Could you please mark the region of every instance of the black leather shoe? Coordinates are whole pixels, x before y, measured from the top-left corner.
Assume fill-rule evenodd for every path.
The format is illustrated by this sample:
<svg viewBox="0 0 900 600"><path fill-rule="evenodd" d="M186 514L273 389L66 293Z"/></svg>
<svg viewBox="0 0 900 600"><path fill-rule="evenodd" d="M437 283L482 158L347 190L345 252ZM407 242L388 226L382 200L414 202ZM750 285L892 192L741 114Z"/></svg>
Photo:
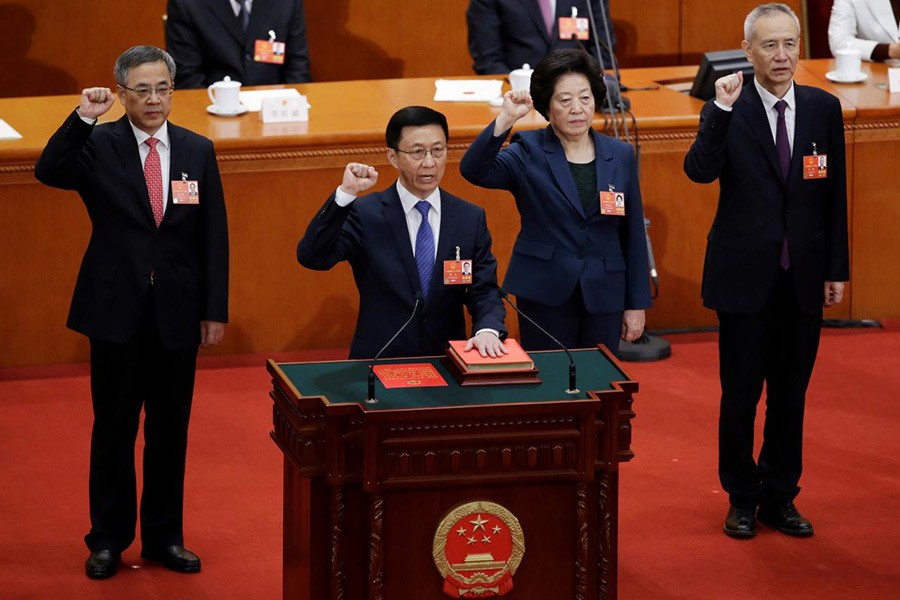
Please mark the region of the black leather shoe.
<svg viewBox="0 0 900 600"><path fill-rule="evenodd" d="M755 511L753 508L742 508L731 505L723 527L724 533L732 537L739 538L749 538L757 535Z"/></svg>
<svg viewBox="0 0 900 600"><path fill-rule="evenodd" d="M121 557L120 553L105 549L91 552L85 564L85 572L87 577L93 579L106 579L111 577L115 574L120 563Z"/></svg>
<svg viewBox="0 0 900 600"><path fill-rule="evenodd" d="M774 528L787 535L802 537L813 536L814 530L811 522L799 513L791 500L785 502L772 502L761 504L758 513L758 519L767 526Z"/></svg>
<svg viewBox="0 0 900 600"><path fill-rule="evenodd" d="M193 573L201 571L201 563L199 557L181 545L172 545L164 547L143 547L141 553L141 557L146 560L160 563L167 568L171 570L183 573Z"/></svg>

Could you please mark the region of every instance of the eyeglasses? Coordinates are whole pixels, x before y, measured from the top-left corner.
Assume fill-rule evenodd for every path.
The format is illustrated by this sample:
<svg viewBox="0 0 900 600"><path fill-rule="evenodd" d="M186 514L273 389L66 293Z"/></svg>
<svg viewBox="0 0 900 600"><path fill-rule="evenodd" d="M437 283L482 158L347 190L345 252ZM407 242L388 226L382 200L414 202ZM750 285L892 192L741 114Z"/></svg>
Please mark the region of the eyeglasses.
<svg viewBox="0 0 900 600"><path fill-rule="evenodd" d="M423 161L428 153L435 159L439 159L443 157L446 152L446 148L439 146L430 149L420 148L410 151L405 151L398 149L394 149L397 151L405 154L415 161Z"/></svg>
<svg viewBox="0 0 900 600"><path fill-rule="evenodd" d="M139 86L136 88L131 88L121 84L119 84L122 88L132 92L140 99L145 100L149 98L154 92L160 98L169 96L174 92L174 87L168 84L162 84L154 88L149 86Z"/></svg>

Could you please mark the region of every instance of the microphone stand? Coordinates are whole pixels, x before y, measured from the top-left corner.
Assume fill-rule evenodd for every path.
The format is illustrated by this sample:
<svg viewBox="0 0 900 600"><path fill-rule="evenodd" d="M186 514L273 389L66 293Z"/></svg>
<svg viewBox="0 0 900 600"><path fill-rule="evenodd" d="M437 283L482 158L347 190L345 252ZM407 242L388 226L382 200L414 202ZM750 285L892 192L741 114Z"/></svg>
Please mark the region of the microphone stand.
<svg viewBox="0 0 900 600"><path fill-rule="evenodd" d="M565 352L569 360L569 380L568 387L565 391L566 394L575 395L580 393L576 383L577 378L576 373L576 366L574 360L570 351L556 338L519 309L508 297L508 293L502 288L498 288L498 293L501 298L514 309L519 316L525 319L548 337Z"/></svg>
<svg viewBox="0 0 900 600"><path fill-rule="evenodd" d="M612 45L609 20L604 9L600 11L605 41L605 45L608 50L615 79L613 94L607 93L604 111L612 114L614 137L619 138L617 119L621 116L624 141L632 144L626 112L630 106L630 102L621 94L620 79L618 64ZM618 356L623 361L646 362L664 359L671 355L671 347L668 341L648 334L645 332L634 342L621 341ZM656 298L659 292L658 277L648 229L649 220L644 218L645 237L647 246L649 274L654 284L654 293L652 298ZM605 76L605 67L601 52L597 26L591 0L586 0L591 25L595 33L594 44L598 60ZM641 173L641 148L637 134L637 125L635 120L635 157L637 174ZM619 100L615 107L611 95L616 94ZM595 0L601 2L607 0Z"/></svg>
<svg viewBox="0 0 900 600"><path fill-rule="evenodd" d="M378 401L375 397L375 378L374 367L379 358L409 324L414 317L420 304L423 299L422 292L417 292L415 300L414 308L408 319L404 323L383 347L379 351L372 360L369 365L367 381L367 395L365 402L369 404L377 403Z"/></svg>

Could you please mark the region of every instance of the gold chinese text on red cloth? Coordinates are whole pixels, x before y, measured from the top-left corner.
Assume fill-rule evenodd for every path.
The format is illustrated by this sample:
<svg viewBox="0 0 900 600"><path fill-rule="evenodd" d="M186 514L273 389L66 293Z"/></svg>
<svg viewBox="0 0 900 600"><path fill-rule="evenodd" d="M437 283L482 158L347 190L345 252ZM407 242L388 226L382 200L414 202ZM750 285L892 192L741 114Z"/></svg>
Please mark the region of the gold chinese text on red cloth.
<svg viewBox="0 0 900 600"><path fill-rule="evenodd" d="M444 580L443 592L453 598L475 598L504 595L513 589L513 576L520 564L525 551L523 531L516 517L501 505L485 501L474 501L459 506L451 510L438 526L433 540L433 557L437 568Z"/></svg>

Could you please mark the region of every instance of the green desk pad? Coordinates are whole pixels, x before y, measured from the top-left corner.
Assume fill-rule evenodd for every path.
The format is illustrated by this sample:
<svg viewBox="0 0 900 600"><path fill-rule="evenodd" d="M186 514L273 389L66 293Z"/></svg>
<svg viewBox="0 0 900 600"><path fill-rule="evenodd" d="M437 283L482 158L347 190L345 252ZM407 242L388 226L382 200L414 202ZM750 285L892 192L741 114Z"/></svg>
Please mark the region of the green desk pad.
<svg viewBox="0 0 900 600"><path fill-rule="evenodd" d="M628 380L627 376L597 349L571 350L577 369L577 383L580 393L572 395L567 394L569 363L565 353L560 351L538 352L529 353L539 371L540 384L497 385L461 387L437 357L391 359L379 360L377 364L432 363L448 385L437 387L396 388L386 389L376 377L375 395L379 402L365 405L367 410L386 410L564 400L588 399L587 391L602 391L612 389L611 382ZM367 393L368 360L308 363L279 363L280 369L303 396L325 396L330 403L364 403Z"/></svg>

